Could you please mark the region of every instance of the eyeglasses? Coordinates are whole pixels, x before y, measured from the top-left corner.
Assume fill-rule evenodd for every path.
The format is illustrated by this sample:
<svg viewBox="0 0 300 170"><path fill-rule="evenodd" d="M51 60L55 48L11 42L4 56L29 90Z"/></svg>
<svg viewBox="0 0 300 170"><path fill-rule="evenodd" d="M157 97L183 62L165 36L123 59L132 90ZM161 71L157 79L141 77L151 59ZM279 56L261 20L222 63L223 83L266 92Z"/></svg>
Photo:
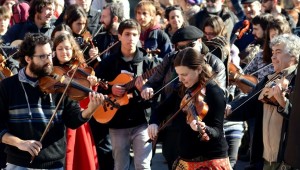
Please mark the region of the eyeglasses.
<svg viewBox="0 0 300 170"><path fill-rule="evenodd" d="M185 45L180 46L178 45L177 44L177 49L180 50L182 50L188 47L193 47L191 48L195 47L196 43L196 41L193 41Z"/></svg>
<svg viewBox="0 0 300 170"><path fill-rule="evenodd" d="M206 2L210 2L214 3L218 0L206 0Z"/></svg>
<svg viewBox="0 0 300 170"><path fill-rule="evenodd" d="M262 0L262 3L266 3L270 1L273 1L271 0Z"/></svg>
<svg viewBox="0 0 300 170"><path fill-rule="evenodd" d="M51 53L47 54L35 55L32 56L34 57L38 57L42 60L47 60L45 59L53 58L53 53Z"/></svg>

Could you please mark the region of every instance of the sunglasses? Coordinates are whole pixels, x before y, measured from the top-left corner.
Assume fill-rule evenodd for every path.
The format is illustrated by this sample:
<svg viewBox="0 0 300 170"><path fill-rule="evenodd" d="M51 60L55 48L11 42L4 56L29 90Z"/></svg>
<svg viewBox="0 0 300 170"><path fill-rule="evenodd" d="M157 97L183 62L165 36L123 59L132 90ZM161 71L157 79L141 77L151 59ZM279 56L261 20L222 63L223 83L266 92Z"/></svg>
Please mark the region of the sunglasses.
<svg viewBox="0 0 300 170"><path fill-rule="evenodd" d="M195 47L196 43L196 41L193 41L185 45L180 46L178 45L177 44L177 49L180 50L182 50L188 47L193 47L191 48Z"/></svg>

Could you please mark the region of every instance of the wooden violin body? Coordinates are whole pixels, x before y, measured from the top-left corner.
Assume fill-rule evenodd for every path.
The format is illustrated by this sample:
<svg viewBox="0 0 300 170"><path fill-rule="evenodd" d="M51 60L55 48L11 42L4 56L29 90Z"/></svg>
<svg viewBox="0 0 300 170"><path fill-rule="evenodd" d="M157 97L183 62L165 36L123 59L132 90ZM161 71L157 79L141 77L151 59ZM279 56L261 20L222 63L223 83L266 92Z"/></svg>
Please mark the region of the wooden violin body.
<svg viewBox="0 0 300 170"><path fill-rule="evenodd" d="M279 78L281 79L277 79L266 84L264 88L263 88L261 93L260 94L258 99L264 103L265 103L277 106L279 105L278 101L275 99L274 94L272 89L275 85L280 84L281 84L283 94L288 89L289 81L283 77Z"/></svg>
<svg viewBox="0 0 300 170"><path fill-rule="evenodd" d="M9 77L13 75L13 74L9 68L5 66L5 60L4 56L0 54L0 81L7 77Z"/></svg>
<svg viewBox="0 0 300 170"><path fill-rule="evenodd" d="M240 69L236 67L233 63L230 63L229 66L229 80L230 84L234 84L235 85L239 88L240 88L243 93L248 93L253 90L253 89L256 85L258 83L258 79L254 76L250 75L245 75L241 73Z"/></svg>
<svg viewBox="0 0 300 170"><path fill-rule="evenodd" d="M206 115L208 111L208 106L204 101L204 96L202 92L198 94L186 94L183 98L181 102L180 106L187 105L181 110L187 114L186 118L187 124L189 124L194 120L202 121L203 119ZM190 102L186 104L186 103L193 95L193 99ZM199 86L195 91L200 90L201 90ZM194 96L195 95L197 96Z"/></svg>
<svg viewBox="0 0 300 170"><path fill-rule="evenodd" d="M66 70L60 67L54 65L52 73L50 75L44 76L39 79L39 85L42 92L49 93L63 93L63 92L66 88L67 85L70 81L70 86L66 91L66 95L70 97L71 99L79 101L84 99L88 96L89 92L94 92L93 90L89 88L90 84L88 80L86 79L82 79L70 80L70 77L66 76ZM105 102L106 106L109 106L113 108L119 108L119 104L112 102L109 98L105 98Z"/></svg>

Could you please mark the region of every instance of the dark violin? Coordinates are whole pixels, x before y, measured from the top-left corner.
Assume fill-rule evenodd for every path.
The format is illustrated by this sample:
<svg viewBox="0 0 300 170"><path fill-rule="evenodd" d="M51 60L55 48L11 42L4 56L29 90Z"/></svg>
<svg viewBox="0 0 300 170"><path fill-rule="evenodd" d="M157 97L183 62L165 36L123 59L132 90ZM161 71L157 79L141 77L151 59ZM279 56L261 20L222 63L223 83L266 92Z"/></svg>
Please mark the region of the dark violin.
<svg viewBox="0 0 300 170"><path fill-rule="evenodd" d="M6 60L4 56L0 54L0 81L7 77L9 77L13 75L13 74L9 68L5 66L5 62Z"/></svg>
<svg viewBox="0 0 300 170"><path fill-rule="evenodd" d="M195 90L190 93L187 93L183 98L181 102L180 107L182 107L182 111L186 113L186 120L187 124L190 124L193 120L202 121L206 115L208 111L208 106L204 101L204 96L205 96L204 92L206 90L199 85ZM197 129L199 133L199 137L202 137L203 135L202 131L200 127L201 126L197 126ZM209 136L205 136L205 140L209 140Z"/></svg>
<svg viewBox="0 0 300 170"><path fill-rule="evenodd" d="M88 76L95 76L95 73L93 68L89 66L85 66L79 67L77 66L81 64L80 63L77 59L73 60L69 63L64 65L63 67L66 71L67 73L65 74L69 76L70 77L73 73L75 69L76 71L76 72L74 76L74 79L87 79ZM102 79L98 79L97 84L98 85L102 88L104 89L108 89L108 85L107 82L104 82L100 80Z"/></svg>
<svg viewBox="0 0 300 170"><path fill-rule="evenodd" d="M243 93L249 93L255 87L258 82L257 78L255 76L249 75L245 75L241 73L241 70L232 63L229 63L229 82L236 85L240 88Z"/></svg>
<svg viewBox="0 0 300 170"><path fill-rule="evenodd" d="M70 82L70 86L67 90L66 93L71 99L79 101L82 100L87 97L89 92L93 92L94 91L89 88L90 84L90 83L87 79L79 78L70 81L70 76L69 78L66 74L66 70L60 67L54 65L52 73L50 75L44 76L39 79L39 84L41 91L45 92L46 93L63 93L65 89L67 84ZM113 102L108 99L105 100L113 107L117 107L117 105Z"/></svg>
<svg viewBox="0 0 300 170"><path fill-rule="evenodd" d="M87 78L87 77L92 75L93 77L95 74L94 69L92 67L88 66L81 66L83 67L79 66L79 68L78 65L83 65L76 59L75 59L70 62L70 63L64 65L66 66L62 67L67 70L69 76L72 75L73 71L77 67L78 67L78 70L77 70L74 78Z"/></svg>

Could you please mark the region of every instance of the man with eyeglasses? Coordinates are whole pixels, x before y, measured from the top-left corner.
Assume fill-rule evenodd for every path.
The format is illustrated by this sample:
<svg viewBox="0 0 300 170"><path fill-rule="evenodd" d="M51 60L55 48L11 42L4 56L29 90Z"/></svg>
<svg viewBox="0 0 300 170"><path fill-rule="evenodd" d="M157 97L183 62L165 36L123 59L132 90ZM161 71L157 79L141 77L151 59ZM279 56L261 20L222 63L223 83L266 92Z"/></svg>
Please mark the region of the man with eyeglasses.
<svg viewBox="0 0 300 170"><path fill-rule="evenodd" d="M187 47L191 47L199 51L205 55L207 63L212 66L213 71L217 74L215 78L218 82L221 88L225 89L225 67L223 63L219 58L215 56L210 53L207 46L202 42L203 32L194 26L187 26L177 30L172 37L172 42L175 46L176 51L170 53L163 58L163 62L158 67L156 72L151 76L142 89L141 95L146 101L152 98L155 91L159 90L163 85L164 87L161 93L161 99L159 103L154 104L151 116L149 121L148 132L150 138L153 139L157 137L158 126L163 120L167 119L175 113L180 105L181 98L178 96L178 92L179 82L177 78L176 80L177 75L173 66L173 62L179 50L181 50ZM167 161L169 169L172 169L173 162L177 159L178 155L178 130L176 125L178 122L178 118L176 118L171 122L170 126L166 127L162 133L158 136L162 136L161 141L163 146L162 150L163 154ZM172 83L166 86L166 84L174 79Z"/></svg>
<svg viewBox="0 0 300 170"><path fill-rule="evenodd" d="M27 34L23 42L20 47L20 60L24 67L18 74L0 81L0 142L6 145L5 151L7 155L7 170L14 169L22 170L33 169L42 169L63 170L64 166L66 148L65 139L65 126L74 129L87 122L99 105L103 104L104 96L99 93L89 93L90 102L87 109L81 111L78 101L74 101L67 97L64 97L56 113L54 112L62 95L57 93L51 94L46 94L41 91L39 85L39 77L48 75L53 71L52 56L52 43L50 39L44 35L40 34ZM39 141L53 113L56 114L50 127L43 139L43 141Z"/></svg>
<svg viewBox="0 0 300 170"><path fill-rule="evenodd" d="M230 33L232 32L234 24L238 22L238 19L236 15L226 7L224 5L224 1L226 0L206 0L206 7L202 10L201 10L189 19L190 26L191 25L193 25L202 30L203 30L203 27L206 20L208 18L215 15L221 17L224 22L226 26L227 32Z"/></svg>

